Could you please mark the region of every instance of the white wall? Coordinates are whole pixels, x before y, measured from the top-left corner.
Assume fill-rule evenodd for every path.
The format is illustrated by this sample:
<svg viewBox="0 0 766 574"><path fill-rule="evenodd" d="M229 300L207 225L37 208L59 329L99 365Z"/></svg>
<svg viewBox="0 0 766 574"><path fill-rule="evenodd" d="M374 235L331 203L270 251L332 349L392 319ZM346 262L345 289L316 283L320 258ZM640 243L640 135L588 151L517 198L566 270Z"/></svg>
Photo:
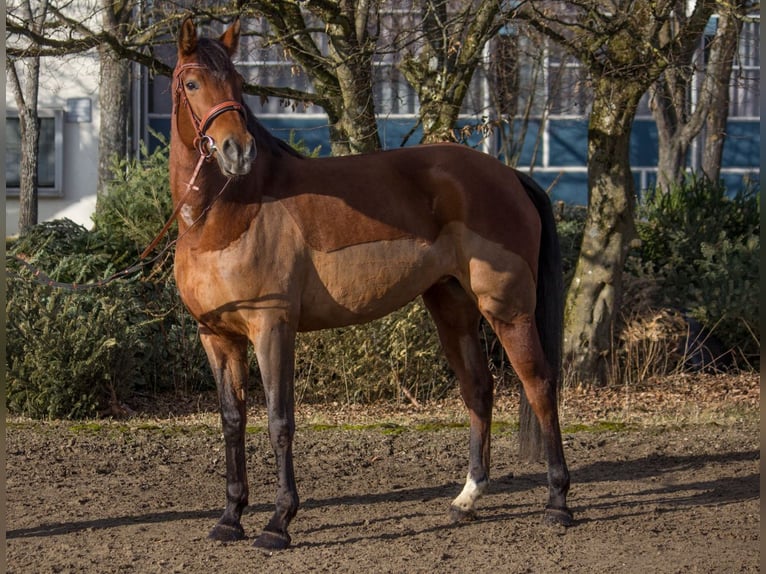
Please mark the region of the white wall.
<svg viewBox="0 0 766 574"><path fill-rule="evenodd" d="M65 110L67 98L91 98L91 123L71 123L64 120L63 129L63 168L62 197L38 197L39 221L63 218L68 218L87 227L92 226L91 215L95 209L97 185L99 117L98 94L99 66L97 51L92 51L85 55L63 58L46 58L42 60L38 106L40 110ZM18 198L6 197L6 234L12 235L18 232L18 217L19 205ZM17 106L11 90L6 81L6 111L16 110Z"/></svg>

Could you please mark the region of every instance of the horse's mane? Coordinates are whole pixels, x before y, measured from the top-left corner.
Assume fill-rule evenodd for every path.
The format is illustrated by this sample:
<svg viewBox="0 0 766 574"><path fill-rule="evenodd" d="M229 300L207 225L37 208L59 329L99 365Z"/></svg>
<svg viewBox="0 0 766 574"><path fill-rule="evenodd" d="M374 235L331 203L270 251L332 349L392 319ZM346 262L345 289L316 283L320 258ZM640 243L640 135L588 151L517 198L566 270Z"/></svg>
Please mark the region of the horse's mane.
<svg viewBox="0 0 766 574"><path fill-rule="evenodd" d="M214 77L221 81L225 81L227 76L237 72L226 50L221 42L207 38L199 38L197 46L197 55L199 64L210 70ZM256 146L261 149L268 149L273 155L278 157L285 154L300 158L305 157L286 142L272 135L258 120L247 104L241 101L246 113L248 130L255 139Z"/></svg>
<svg viewBox="0 0 766 574"><path fill-rule="evenodd" d="M267 148L274 156L278 157L285 153L292 156L300 158L305 158L305 156L292 147L286 142L272 135L260 122L244 101L242 103L246 111L247 119L247 126L248 130L254 138L257 146L260 149Z"/></svg>

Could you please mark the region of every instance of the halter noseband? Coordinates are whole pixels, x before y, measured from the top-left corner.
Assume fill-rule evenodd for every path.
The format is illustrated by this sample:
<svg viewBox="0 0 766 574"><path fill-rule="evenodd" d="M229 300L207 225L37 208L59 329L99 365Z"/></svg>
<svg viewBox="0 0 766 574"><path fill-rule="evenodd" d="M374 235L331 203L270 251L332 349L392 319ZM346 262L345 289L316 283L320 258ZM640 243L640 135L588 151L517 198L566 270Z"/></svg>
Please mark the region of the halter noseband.
<svg viewBox="0 0 766 574"><path fill-rule="evenodd" d="M188 111L197 135L194 141L194 145L201 155L209 159L217 149L215 142L212 137L206 134L207 129L218 116L229 111L236 111L246 120L246 113L242 103L232 100L225 100L213 106L201 119L195 114L187 97L182 78L183 73L190 69L206 69L199 63L187 63L178 67L174 73L174 79L176 83L176 90L182 102ZM175 113L179 112L176 107Z"/></svg>

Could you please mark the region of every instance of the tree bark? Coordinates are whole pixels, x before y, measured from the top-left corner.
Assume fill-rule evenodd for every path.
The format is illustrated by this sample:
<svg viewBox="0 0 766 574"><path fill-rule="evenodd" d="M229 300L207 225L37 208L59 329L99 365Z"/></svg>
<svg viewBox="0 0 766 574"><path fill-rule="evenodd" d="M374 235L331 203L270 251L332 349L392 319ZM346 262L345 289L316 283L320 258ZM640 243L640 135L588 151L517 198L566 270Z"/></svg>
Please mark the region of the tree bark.
<svg viewBox="0 0 766 574"><path fill-rule="evenodd" d="M589 124L588 151L588 178L590 195L582 245L573 280L567 296L564 331L564 361L570 370L568 374L576 380L585 383L603 384L606 379L614 329L619 309L622 292L622 271L630 243L635 235L634 212L635 197L633 179L629 162L629 148L632 123L643 88L631 81L599 78L594 81L594 103Z"/></svg>
<svg viewBox="0 0 766 574"><path fill-rule="evenodd" d="M706 118L704 143L700 170L712 181L719 181L721 164L730 100L729 85L740 34L742 27L742 19L737 12L743 9L743 2L737 2L734 9L724 11L719 15L718 28L710 48L706 74L711 80L702 88L710 90L710 98L713 103Z"/></svg>
<svg viewBox="0 0 766 574"><path fill-rule="evenodd" d="M38 114L38 101L40 66L40 56L34 55L27 57L22 57L15 60L7 59L7 68L19 115L21 142L21 150L19 212L19 229L22 233L38 223L38 179L40 122ZM33 5L30 1L26 0L20 8L29 30L35 33L42 33L48 13L48 1L44 0ZM19 77L17 63L24 67L23 80Z"/></svg>
<svg viewBox="0 0 766 574"><path fill-rule="evenodd" d="M315 95L321 96L321 104L327 113L330 124L330 142L333 155L343 155L373 151L381 148L374 109L372 74L372 62L376 40L370 32L377 26L378 6L374 0L331 0L324 2L299 3L289 0L251 0L241 4L264 15L273 29L273 40L284 46L289 56L299 64L312 81ZM329 57L323 54L314 37L314 24L308 25L306 11L322 20L330 49Z"/></svg>
<svg viewBox="0 0 766 574"><path fill-rule="evenodd" d="M371 152L380 149L381 145L372 100L372 90L359 89L358 79L364 75L347 74L339 70L339 82L341 86L341 103L338 107L341 111L340 118L333 127L334 137L331 142L332 155L345 155Z"/></svg>
<svg viewBox="0 0 766 574"><path fill-rule="evenodd" d="M112 164L114 158L124 158L127 153L128 121L129 117L130 77L131 64L129 60L123 59L107 45L102 45L99 50L100 62L100 84L99 95L100 117L99 144L98 183L97 191L99 198L108 192L108 184L113 179Z"/></svg>
<svg viewBox="0 0 766 574"><path fill-rule="evenodd" d="M682 138L677 132L663 132L658 129L658 138L659 142L658 153L657 178L656 186L659 189L667 191L671 186L682 181L687 163L689 146L691 142Z"/></svg>
<svg viewBox="0 0 766 574"><path fill-rule="evenodd" d="M373 96L372 59L375 49L375 40L370 35L367 28L371 7L365 2L340 2L340 8L346 17L336 24L328 24L327 31L330 36L330 55L337 64L335 75L338 83L338 92L335 103L338 119L333 128L336 135L331 142L333 155L344 155L371 152L381 148Z"/></svg>
<svg viewBox="0 0 766 574"><path fill-rule="evenodd" d="M686 163L690 142L696 131L688 135L689 107L688 91L691 79L688 72L690 66L679 68L668 68L650 89L650 107L657 127L658 143L657 187L665 191L672 185L681 180ZM698 119L697 123L701 128L701 123Z"/></svg>
<svg viewBox="0 0 766 574"><path fill-rule="evenodd" d="M99 46L100 68L99 100L100 110L99 155L97 192L99 198L108 192L108 183L113 179L112 164L115 157L122 159L127 155L127 144L130 102L131 63L126 57L117 53L109 43L105 42ZM125 38L131 21L134 16L135 0L102 0L102 26L105 31L121 41Z"/></svg>
<svg viewBox="0 0 766 574"><path fill-rule="evenodd" d="M741 18L737 16L745 4L740 0L735 5L728 7L719 7L719 21L717 30L709 45L701 84L698 90L698 98L693 109L689 99L692 89L692 71L695 66L693 49L701 42L689 43L689 49L680 52L679 60L664 70L651 89L651 107L658 131L658 167L657 188L666 190L672 185L681 182L688 162L688 151L694 138L706 127L703 145L701 167L703 172L714 181L718 179L729 104L729 82L736 52L741 28ZM668 26L668 35L672 27Z"/></svg>
<svg viewBox="0 0 766 574"><path fill-rule="evenodd" d="M38 180L40 121L38 115L37 106L39 82L40 58L33 57L24 62L24 80L21 89L22 99L17 98L17 103L20 123L21 143L20 184L19 195L19 229L22 233L38 223Z"/></svg>

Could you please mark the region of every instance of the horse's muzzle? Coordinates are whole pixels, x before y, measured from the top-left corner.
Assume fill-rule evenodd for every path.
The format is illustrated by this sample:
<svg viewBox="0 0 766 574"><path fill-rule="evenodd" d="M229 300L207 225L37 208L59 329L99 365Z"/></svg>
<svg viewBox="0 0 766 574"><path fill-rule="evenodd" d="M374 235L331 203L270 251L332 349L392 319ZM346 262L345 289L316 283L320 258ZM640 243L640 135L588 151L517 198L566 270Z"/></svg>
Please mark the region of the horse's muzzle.
<svg viewBox="0 0 766 574"><path fill-rule="evenodd" d="M252 137L248 137L244 142L239 142L235 137L229 137L216 150L216 157L223 175L230 177L242 176L248 174L256 157L256 147Z"/></svg>

